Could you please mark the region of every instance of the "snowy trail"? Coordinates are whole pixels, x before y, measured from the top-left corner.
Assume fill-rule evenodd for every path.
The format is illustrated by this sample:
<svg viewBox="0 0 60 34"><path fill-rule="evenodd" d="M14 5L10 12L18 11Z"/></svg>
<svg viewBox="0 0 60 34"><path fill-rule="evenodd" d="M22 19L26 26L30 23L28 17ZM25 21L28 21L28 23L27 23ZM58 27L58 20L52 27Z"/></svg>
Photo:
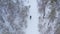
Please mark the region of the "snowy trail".
<svg viewBox="0 0 60 34"><path fill-rule="evenodd" d="M29 10L29 16L31 15L32 17L33 18L29 19L30 17L28 17L27 22L28 20L27 25L28 26L26 30L26 34L39 34L38 29L38 17L39 17L37 5L37 1L35 0L29 0L29 3L31 6Z"/></svg>

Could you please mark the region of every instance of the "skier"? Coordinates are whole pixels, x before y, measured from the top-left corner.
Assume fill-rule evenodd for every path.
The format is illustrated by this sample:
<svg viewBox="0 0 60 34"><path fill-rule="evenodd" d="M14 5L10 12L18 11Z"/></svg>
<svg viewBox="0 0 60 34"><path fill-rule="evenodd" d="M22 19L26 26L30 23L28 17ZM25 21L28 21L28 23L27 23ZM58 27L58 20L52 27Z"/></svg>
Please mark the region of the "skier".
<svg viewBox="0 0 60 34"><path fill-rule="evenodd" d="M33 16L30 16L30 20L32 17Z"/></svg>

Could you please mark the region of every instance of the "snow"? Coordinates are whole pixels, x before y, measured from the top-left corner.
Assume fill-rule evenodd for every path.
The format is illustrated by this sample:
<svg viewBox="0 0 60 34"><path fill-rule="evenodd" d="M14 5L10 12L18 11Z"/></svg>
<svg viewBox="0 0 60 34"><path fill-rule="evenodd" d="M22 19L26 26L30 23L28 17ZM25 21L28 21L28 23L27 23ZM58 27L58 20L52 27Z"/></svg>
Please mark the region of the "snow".
<svg viewBox="0 0 60 34"><path fill-rule="evenodd" d="M39 16L37 6L37 1L35 0L29 0L29 3L31 7L30 6L29 12L29 16L33 16L32 17L30 20L30 17L27 18L27 22L28 20L27 25L26 34L39 34L38 29L38 18Z"/></svg>

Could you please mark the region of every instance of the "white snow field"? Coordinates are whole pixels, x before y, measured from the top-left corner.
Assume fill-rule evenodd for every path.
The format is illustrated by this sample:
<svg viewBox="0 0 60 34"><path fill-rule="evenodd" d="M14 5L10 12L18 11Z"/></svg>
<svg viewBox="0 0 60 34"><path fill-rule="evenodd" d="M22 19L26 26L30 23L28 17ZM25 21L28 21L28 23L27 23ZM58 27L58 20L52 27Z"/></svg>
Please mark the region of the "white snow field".
<svg viewBox="0 0 60 34"><path fill-rule="evenodd" d="M39 15L37 5L37 1L35 0L29 0L29 5L32 7L30 7L28 16L27 21L28 21L27 24L26 34L39 34L38 29L38 19ZM30 16L32 16L31 20L30 17Z"/></svg>

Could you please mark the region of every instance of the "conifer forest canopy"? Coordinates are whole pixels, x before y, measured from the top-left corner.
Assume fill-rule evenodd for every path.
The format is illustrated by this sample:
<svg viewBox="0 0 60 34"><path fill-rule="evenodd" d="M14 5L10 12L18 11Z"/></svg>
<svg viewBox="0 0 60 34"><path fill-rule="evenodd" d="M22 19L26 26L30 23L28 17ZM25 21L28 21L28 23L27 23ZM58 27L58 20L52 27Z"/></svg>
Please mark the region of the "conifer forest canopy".
<svg viewBox="0 0 60 34"><path fill-rule="evenodd" d="M0 34L60 34L60 0L0 0Z"/></svg>

